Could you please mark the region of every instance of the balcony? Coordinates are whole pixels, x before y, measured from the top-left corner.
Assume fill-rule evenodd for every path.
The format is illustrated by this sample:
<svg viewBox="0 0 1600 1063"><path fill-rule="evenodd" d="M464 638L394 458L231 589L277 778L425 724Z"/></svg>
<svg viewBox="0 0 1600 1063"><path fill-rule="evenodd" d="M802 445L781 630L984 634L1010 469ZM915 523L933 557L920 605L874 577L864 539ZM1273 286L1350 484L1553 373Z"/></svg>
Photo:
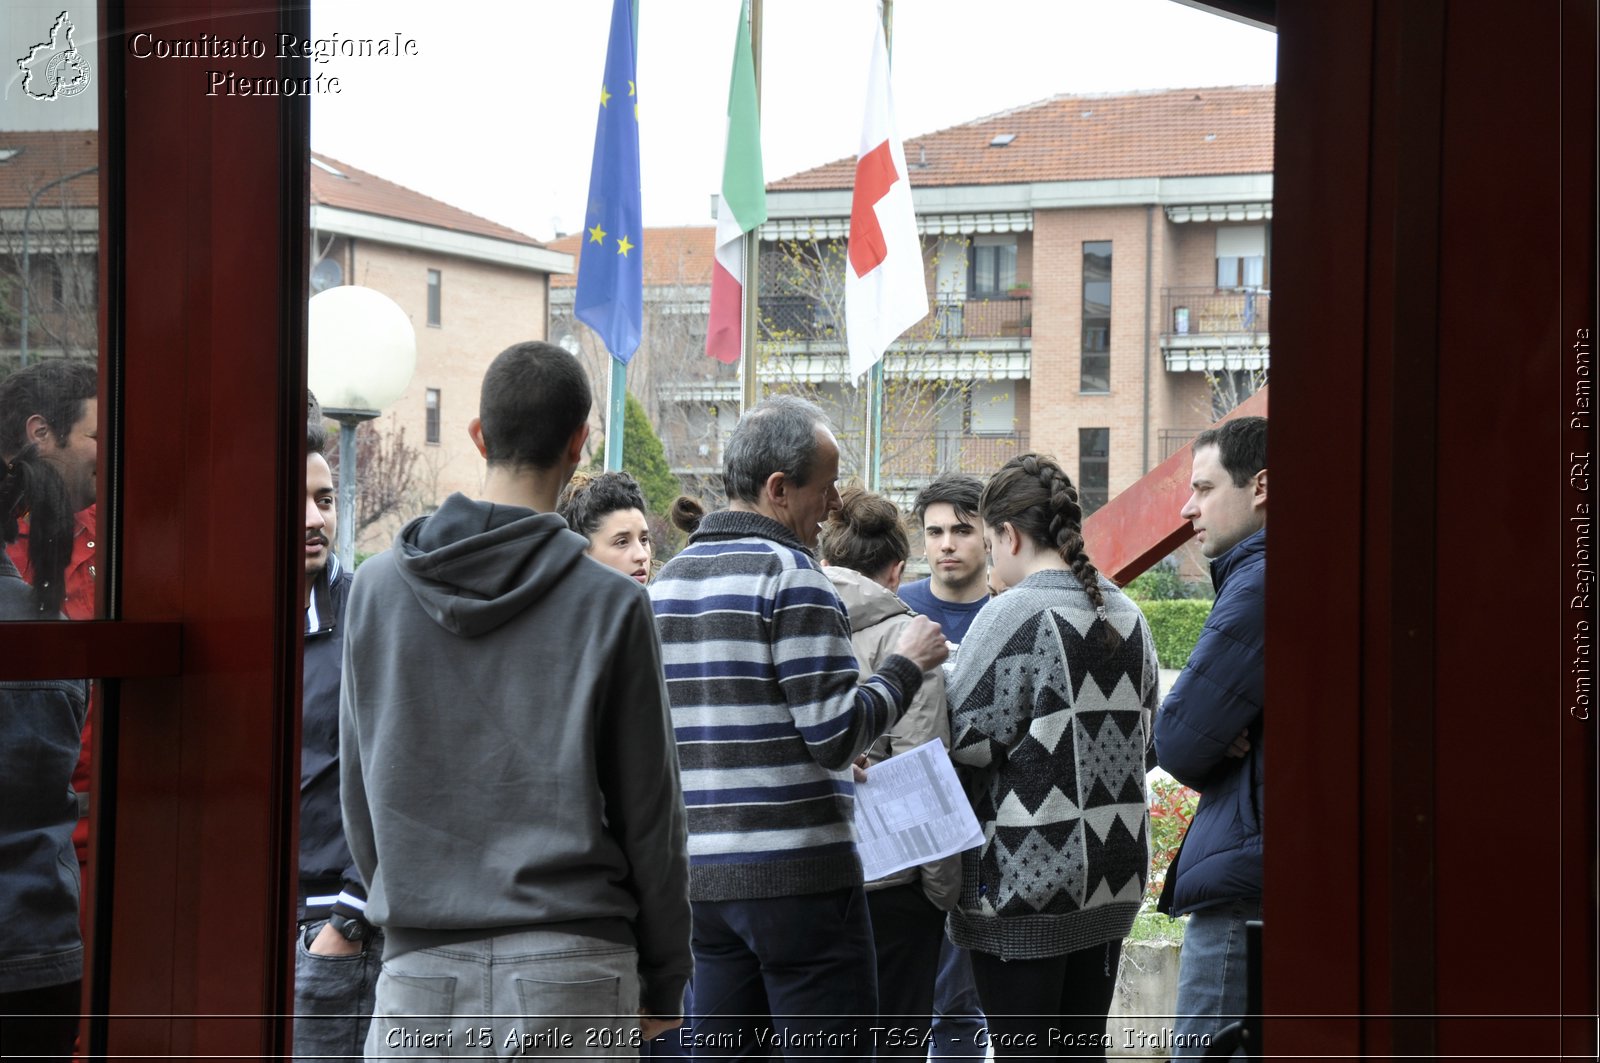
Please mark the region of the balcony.
<svg viewBox="0 0 1600 1063"><path fill-rule="evenodd" d="M962 472L987 477L1013 457L1029 451L1029 435L1024 432L972 434L957 431L886 433L884 437L882 479L886 486L920 485L944 471ZM671 470L678 476L720 476L723 438L712 444L702 444L697 455L679 457ZM842 453L841 474L844 480L859 473L863 443L860 432L845 432L837 435Z"/></svg>
<svg viewBox="0 0 1600 1063"><path fill-rule="evenodd" d="M969 340L1032 336L1032 297L971 298L929 293L929 315L904 335L902 343L938 340ZM760 302L764 333L774 339L800 341L838 340L841 331L829 305L807 296L764 296Z"/></svg>
<svg viewBox="0 0 1600 1063"><path fill-rule="evenodd" d="M1265 290L1225 290L1207 287L1164 289L1161 344L1168 371L1266 370L1270 363L1270 292Z"/></svg>
<svg viewBox="0 0 1600 1063"><path fill-rule="evenodd" d="M912 484L925 482L942 472L961 472L987 477L1013 457L1029 451L1028 434L1023 432L971 434L959 431L891 432L884 435L882 479L885 484ZM862 442L859 433L848 433L840 441L842 450L850 454L861 454Z"/></svg>

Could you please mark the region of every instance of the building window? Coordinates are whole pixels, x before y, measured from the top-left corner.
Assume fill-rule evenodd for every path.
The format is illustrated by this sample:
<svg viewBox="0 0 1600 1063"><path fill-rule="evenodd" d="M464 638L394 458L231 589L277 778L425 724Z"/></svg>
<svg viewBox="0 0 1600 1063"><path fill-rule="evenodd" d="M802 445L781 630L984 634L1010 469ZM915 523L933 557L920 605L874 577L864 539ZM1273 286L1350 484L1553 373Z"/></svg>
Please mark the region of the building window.
<svg viewBox="0 0 1600 1063"><path fill-rule="evenodd" d="M1265 225L1243 225L1218 228L1216 237L1217 289L1257 289L1265 287L1266 229Z"/></svg>
<svg viewBox="0 0 1600 1063"><path fill-rule="evenodd" d="M441 285L442 279L440 270L428 270L427 287L427 324L431 327L441 327Z"/></svg>
<svg viewBox="0 0 1600 1063"><path fill-rule="evenodd" d="M1082 341L1081 346L1080 392L1107 393L1110 389L1110 365L1109 342L1111 302L1112 241L1093 241L1083 243Z"/></svg>
<svg viewBox="0 0 1600 1063"><path fill-rule="evenodd" d="M429 444L438 445L441 439L440 430L440 389L428 388L425 393L425 442Z"/></svg>
<svg viewBox="0 0 1600 1063"><path fill-rule="evenodd" d="M1015 235L980 235L974 237L971 252L969 294L974 297L997 297L1006 295L1017 282L1017 267L1018 247Z"/></svg>
<svg viewBox="0 0 1600 1063"><path fill-rule="evenodd" d="M1085 518L1105 504L1109 496L1109 428L1079 428L1079 473L1078 480L1080 503Z"/></svg>

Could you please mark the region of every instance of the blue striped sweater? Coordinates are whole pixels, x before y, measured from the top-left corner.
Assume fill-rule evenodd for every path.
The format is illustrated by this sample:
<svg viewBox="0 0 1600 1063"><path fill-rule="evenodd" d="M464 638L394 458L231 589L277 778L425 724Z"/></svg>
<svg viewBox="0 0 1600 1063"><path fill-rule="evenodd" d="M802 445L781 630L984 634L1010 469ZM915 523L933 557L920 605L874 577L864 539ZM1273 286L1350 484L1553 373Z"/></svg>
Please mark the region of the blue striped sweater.
<svg viewBox="0 0 1600 1063"><path fill-rule="evenodd" d="M854 842L851 761L894 723L923 680L912 661L894 654L864 683L860 679L845 608L812 554L782 525L756 513L725 511L707 515L686 549L667 562L649 589L661 639L688 819L691 900L710 901L793 896L862 884L862 873Z"/></svg>

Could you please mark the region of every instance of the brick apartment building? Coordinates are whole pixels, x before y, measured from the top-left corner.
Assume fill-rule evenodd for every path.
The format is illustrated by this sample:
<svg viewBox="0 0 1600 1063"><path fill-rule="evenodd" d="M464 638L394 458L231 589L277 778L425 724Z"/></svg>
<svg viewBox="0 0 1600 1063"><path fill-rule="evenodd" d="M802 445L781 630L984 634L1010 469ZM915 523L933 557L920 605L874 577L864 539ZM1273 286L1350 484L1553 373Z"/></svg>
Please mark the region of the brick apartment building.
<svg viewBox="0 0 1600 1063"><path fill-rule="evenodd" d="M1248 392L1269 369L1270 241L1274 88L1255 86L1055 98L908 140L904 147L930 279L931 320L896 344L885 364L886 377L924 372L928 359L963 397L940 410L936 431L943 443L885 467L885 487L906 489L947 466L984 474L1020 448L1054 453L1076 477L1091 507L1126 487L1213 420L1213 392ZM842 243L848 228L855 159L847 158L771 183L763 238L777 245ZM843 366L828 308L800 306L800 328L812 357ZM886 453L898 423L890 399L885 412Z"/></svg>
<svg viewBox="0 0 1600 1063"><path fill-rule="evenodd" d="M989 473L1011 455L1030 449L1054 453L1075 475L1091 508L1126 487L1184 443L1265 379L1269 362L1273 88L1266 85L1055 98L912 139L905 145L930 291L930 315L892 347L886 359L884 490L903 501L939 470ZM846 477L860 472L862 389L844 380L842 277L855 159L847 158L770 183L760 273L762 339L757 354L762 391L799 390L825 405L840 431ZM714 230L697 228L647 230L645 337L628 384L654 418L676 473L708 495L715 492L722 443L737 417L738 374L703 356ZM604 379L605 357L594 335L571 320L572 276L552 279L552 332ZM552 248L577 256L581 234L556 240Z"/></svg>
<svg viewBox="0 0 1600 1063"><path fill-rule="evenodd" d="M396 300L417 329L417 364L411 387L375 424L386 439L403 428L405 444L417 451L410 488L394 512L360 536L361 550L383 549L401 519L425 510L452 491L476 492L482 485L483 466L466 433L467 422L476 414L482 373L493 356L513 342L546 338L551 274L572 273L572 258L526 235L328 157L314 153L310 162L311 291L347 283L373 288ZM19 366L25 338L29 357L97 357L98 131L48 130L0 133L0 369Z"/></svg>
<svg viewBox="0 0 1600 1063"><path fill-rule="evenodd" d="M410 387L377 423L384 434L403 429L407 445L418 449L412 503L402 512L366 531L362 549L385 548L399 518L432 505L453 491L479 492L484 468L467 435L467 423L476 415L483 372L496 354L515 342L546 338L551 274L571 273L572 259L526 235L315 152L311 160L312 291L344 283L369 287L388 295L409 315L417 334L417 366Z"/></svg>

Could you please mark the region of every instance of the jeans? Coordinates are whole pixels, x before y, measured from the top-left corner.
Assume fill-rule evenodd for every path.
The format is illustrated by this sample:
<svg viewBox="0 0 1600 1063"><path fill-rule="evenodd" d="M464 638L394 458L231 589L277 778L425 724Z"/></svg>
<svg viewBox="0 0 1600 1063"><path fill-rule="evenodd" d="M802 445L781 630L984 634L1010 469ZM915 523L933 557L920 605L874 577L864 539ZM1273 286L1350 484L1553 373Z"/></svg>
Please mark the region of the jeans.
<svg viewBox="0 0 1600 1063"><path fill-rule="evenodd" d="M360 953L348 955L324 955L312 953L308 948L326 924L326 918L301 923L297 937L294 1000L295 1011L293 1053L298 1063L327 1059L343 1059L361 1054L372 1014L383 939L380 931L364 945Z"/></svg>
<svg viewBox="0 0 1600 1063"><path fill-rule="evenodd" d="M795 1058L832 1057L870 1060L874 1055L872 1027L877 1021L877 982L872 933L863 887L857 886L815 894L775 898L693 903L694 1007L692 1059L765 1058L770 1054Z"/></svg>
<svg viewBox="0 0 1600 1063"><path fill-rule="evenodd" d="M1121 952L1120 940L1045 959L1007 961L983 952L972 952L973 973L988 1018L988 1038L996 1058L1093 1059L1105 1061L1107 1047L1107 1017L1113 997Z"/></svg>
<svg viewBox="0 0 1600 1063"><path fill-rule="evenodd" d="M968 950L955 946L946 935L941 941L934 1001L932 1058L937 1059L982 1059L987 1056L982 1038L987 1027L972 974L971 955Z"/></svg>
<svg viewBox="0 0 1600 1063"><path fill-rule="evenodd" d="M528 931L415 950L384 961L377 986L376 1007L366 1042L366 1058L509 1057L544 1059L586 1057L636 1059L640 1043L638 957L634 947L559 931Z"/></svg>
<svg viewBox="0 0 1600 1063"><path fill-rule="evenodd" d="M1260 919L1260 898L1237 900L1201 909L1189 915L1181 951L1173 1059L1194 1058L1204 1055L1205 1046L1223 1028L1244 1015L1247 1004L1246 921Z"/></svg>

